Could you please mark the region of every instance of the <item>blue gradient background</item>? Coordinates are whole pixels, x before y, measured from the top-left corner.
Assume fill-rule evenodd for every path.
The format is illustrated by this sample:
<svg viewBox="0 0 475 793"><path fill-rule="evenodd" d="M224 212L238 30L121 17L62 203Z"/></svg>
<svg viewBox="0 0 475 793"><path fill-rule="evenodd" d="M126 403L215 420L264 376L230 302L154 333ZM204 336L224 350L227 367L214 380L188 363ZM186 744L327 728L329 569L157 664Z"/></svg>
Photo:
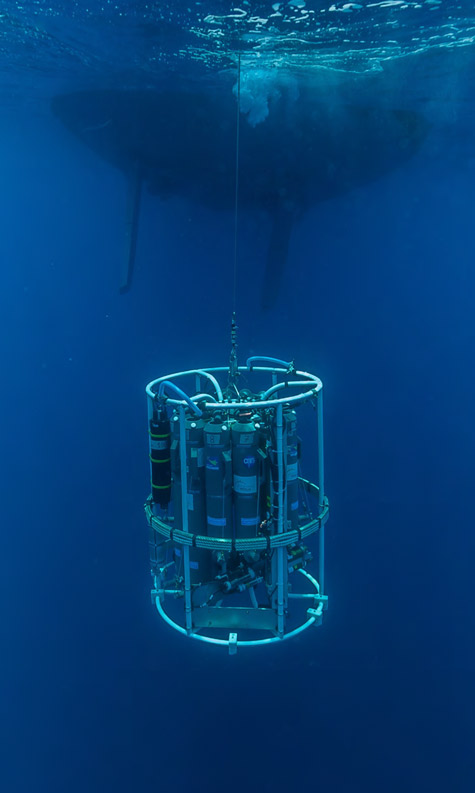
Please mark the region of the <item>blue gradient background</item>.
<svg viewBox="0 0 475 793"><path fill-rule="evenodd" d="M425 148L416 158L381 181L316 208L295 228L284 290L274 311L263 316L258 305L268 228L255 217L241 217L238 306L241 357L251 352L292 358L324 379L327 486L332 510L327 532L327 583L330 605L322 628L288 644L230 658L215 649L182 639L162 624L150 603L147 533L142 506L149 485L144 385L152 378L181 367L218 364L228 359L233 220L175 200L165 204L144 196L135 284L130 294L120 297L115 286L122 247L121 220L125 201L121 176L72 139L47 113L32 116L26 109L5 113L0 131L1 217L0 358L2 362L0 579L2 591L2 652L1 789L7 793L33 793L172 790L178 792L321 790L329 793L466 792L474 790L473 570L474 384L474 162L452 133L449 158Z"/></svg>

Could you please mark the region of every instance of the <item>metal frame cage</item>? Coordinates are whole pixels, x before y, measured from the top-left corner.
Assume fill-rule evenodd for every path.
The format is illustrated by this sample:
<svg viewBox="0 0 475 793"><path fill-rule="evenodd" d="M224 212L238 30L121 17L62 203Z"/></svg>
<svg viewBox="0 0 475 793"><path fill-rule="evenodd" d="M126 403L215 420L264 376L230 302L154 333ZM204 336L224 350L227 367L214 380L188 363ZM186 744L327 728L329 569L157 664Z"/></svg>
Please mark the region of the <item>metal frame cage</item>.
<svg viewBox="0 0 475 793"><path fill-rule="evenodd" d="M162 376L146 385L152 491L144 506L150 533L151 569L153 581L152 600L164 621L184 636L228 648L233 655L240 646L268 645L292 638L312 626L320 625L328 602L324 590L324 528L330 510L324 491L324 463L322 381L310 373L295 370L293 364L274 358L253 356L242 366L195 369ZM316 411L316 484L301 475L302 443L297 434L297 415L306 404ZM194 381L194 395L180 386ZM316 577L306 568L315 560Z"/></svg>

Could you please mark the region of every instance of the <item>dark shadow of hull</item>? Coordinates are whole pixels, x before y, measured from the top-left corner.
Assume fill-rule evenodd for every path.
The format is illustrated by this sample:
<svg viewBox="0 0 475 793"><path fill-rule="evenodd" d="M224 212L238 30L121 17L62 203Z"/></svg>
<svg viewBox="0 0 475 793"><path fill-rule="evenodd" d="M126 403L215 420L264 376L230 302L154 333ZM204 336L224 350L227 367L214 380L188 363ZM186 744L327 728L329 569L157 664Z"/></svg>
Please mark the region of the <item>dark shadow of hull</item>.
<svg viewBox="0 0 475 793"><path fill-rule="evenodd" d="M427 123L415 112L383 108L328 104L316 101L308 94L293 102L278 101L271 104L268 119L252 128L242 115L240 127L239 205L244 209L264 209L270 214L272 225L262 303L267 309L275 302L284 275L293 219L320 201L328 200L381 177L411 157L419 148L427 133ZM137 236L141 184L160 197L179 196L217 210L230 210L234 207L235 185L236 102L232 94L216 97L205 94L137 91L85 91L57 96L52 103L53 113L84 143L126 175L129 188L129 209L127 219L128 249L121 287L125 292L131 282Z"/></svg>

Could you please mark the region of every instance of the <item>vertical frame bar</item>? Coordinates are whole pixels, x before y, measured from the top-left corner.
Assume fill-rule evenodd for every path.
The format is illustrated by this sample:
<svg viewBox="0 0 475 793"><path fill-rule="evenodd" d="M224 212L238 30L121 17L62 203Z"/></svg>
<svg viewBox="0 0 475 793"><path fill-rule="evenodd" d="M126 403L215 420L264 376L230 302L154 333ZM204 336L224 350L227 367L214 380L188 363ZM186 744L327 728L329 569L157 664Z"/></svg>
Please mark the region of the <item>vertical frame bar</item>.
<svg viewBox="0 0 475 793"><path fill-rule="evenodd" d="M181 404L179 409L180 419L180 461L181 493L182 527L184 532L188 532L188 506L187 477L186 444L185 407ZM189 546L185 545L183 549L184 579L185 601L185 627L189 635L192 631L191 584Z"/></svg>
<svg viewBox="0 0 475 793"><path fill-rule="evenodd" d="M276 440L278 468L278 514L277 533L280 534L284 532L284 500L283 496L284 480L283 430L283 407L281 402L276 409ZM278 634L281 638L284 633L284 553L286 554L286 547L278 547L277 552L277 626Z"/></svg>
<svg viewBox="0 0 475 793"><path fill-rule="evenodd" d="M323 424L323 392L321 388L317 395L317 419L318 467L319 506L319 513L322 514L324 503L324 447ZM325 529L323 523L319 530L319 575L320 595L324 595L324 551Z"/></svg>
<svg viewBox="0 0 475 793"><path fill-rule="evenodd" d="M149 446L149 463L150 477L151 495L153 495L152 482L152 467L150 441L151 443L150 428L150 422L153 416L153 400L147 396L147 435ZM155 514L155 505L152 499L151 505L153 514Z"/></svg>

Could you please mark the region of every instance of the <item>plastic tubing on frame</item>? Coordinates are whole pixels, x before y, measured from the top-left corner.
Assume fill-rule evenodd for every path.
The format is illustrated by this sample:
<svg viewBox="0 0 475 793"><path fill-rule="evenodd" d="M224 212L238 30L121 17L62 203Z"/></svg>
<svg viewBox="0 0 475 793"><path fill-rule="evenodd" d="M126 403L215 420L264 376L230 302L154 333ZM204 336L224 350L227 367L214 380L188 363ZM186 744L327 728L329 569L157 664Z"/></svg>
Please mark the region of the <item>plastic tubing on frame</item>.
<svg viewBox="0 0 475 793"><path fill-rule="evenodd" d="M262 399L264 401L268 399L274 393L284 388L289 387L303 386L308 385L308 381L300 381L294 380L287 383L278 383L272 386L263 394Z"/></svg>
<svg viewBox="0 0 475 793"><path fill-rule="evenodd" d="M311 390L292 396L270 400L258 401L253 405L257 408L273 407L282 402L289 405L295 402L303 402L314 398L316 394L321 390L322 384L318 377L303 371L296 371L295 375L309 379L306 381L289 381L280 387L289 387L297 385L301 385L314 386ZM156 399L158 393L153 389L156 387L161 388L164 383L170 383L172 378L176 378L196 374L207 377L214 382L215 378L209 372L227 372L229 367L212 367L209 371L202 369L196 369L173 373L162 378L158 378L148 383L145 391L151 400ZM230 402L219 401L220 407L234 410L240 405L239 401L235 400ZM268 367L262 367L258 366L254 367L255 371L269 372L273 371ZM180 406L180 401L170 397L169 401L171 405ZM214 402L205 404L204 408L211 408L217 403ZM218 383L218 400L223 395ZM238 371L248 371L246 367L241 366ZM279 370L275 369L285 375L286 371L282 369ZM196 415L200 415L196 409L194 411Z"/></svg>
<svg viewBox="0 0 475 793"><path fill-rule="evenodd" d="M213 385L217 393L218 401L223 402L223 395L222 390L217 380L213 375L206 371L202 369L194 371L194 373L200 376L207 378Z"/></svg>
<svg viewBox="0 0 475 793"><path fill-rule="evenodd" d="M163 381L159 387L158 396L163 398L165 388L173 390L182 400L184 400L197 417L202 417L202 411L183 390L170 381Z"/></svg>
<svg viewBox="0 0 475 793"><path fill-rule="evenodd" d="M287 370L292 366L291 362L287 362L276 358L264 356L252 356L247 359L246 364L246 368L251 370L253 367L253 363L258 362L263 362L279 366L284 366Z"/></svg>

